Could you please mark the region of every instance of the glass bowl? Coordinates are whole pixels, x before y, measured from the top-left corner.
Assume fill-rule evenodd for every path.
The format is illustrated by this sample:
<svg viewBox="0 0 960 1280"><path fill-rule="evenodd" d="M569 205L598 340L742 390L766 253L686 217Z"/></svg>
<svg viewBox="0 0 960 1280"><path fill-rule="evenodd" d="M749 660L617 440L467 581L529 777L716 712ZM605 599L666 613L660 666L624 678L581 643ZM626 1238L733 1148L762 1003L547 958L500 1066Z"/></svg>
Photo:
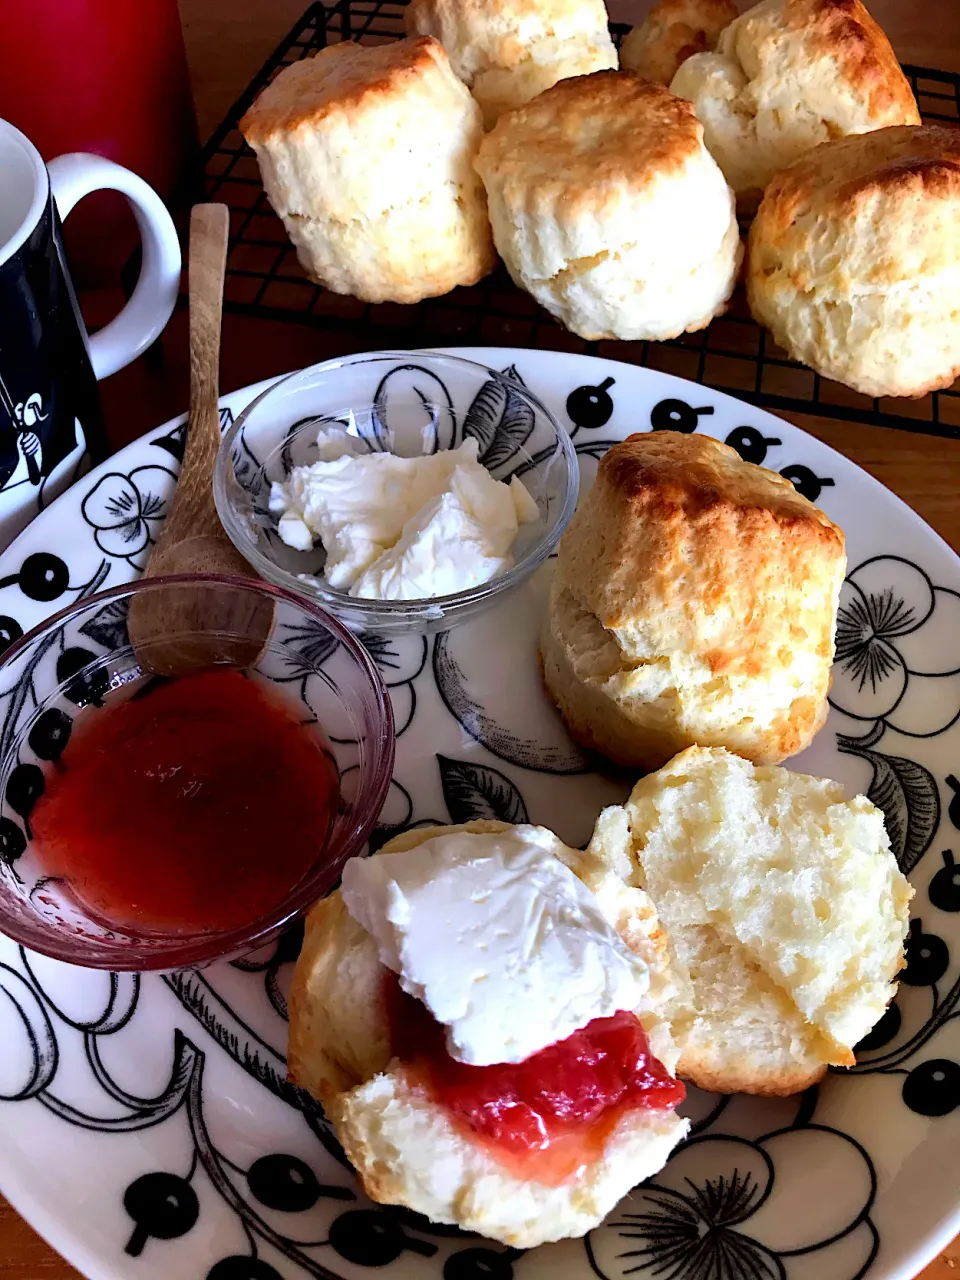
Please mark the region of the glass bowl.
<svg viewBox="0 0 960 1280"><path fill-rule="evenodd" d="M116 970L170 970L244 953L270 941L291 920L331 888L348 858L360 853L383 805L392 772L395 746L391 704L377 668L365 650L341 624L318 606L266 584L238 578L193 575L140 580L78 601L21 638L0 658L0 930L18 942L54 958L83 966ZM216 662L230 666L230 644L244 641L244 620L261 597L273 601L274 619L268 642L247 675L270 686L309 721L316 719L339 776L340 800L329 835L318 844L315 863L279 903L248 923L223 932L140 934L102 924L82 907L65 880L47 876L32 836L30 818L51 774L60 769L75 717L90 706L130 697L155 677L149 672L150 646L141 647L139 659L128 639L127 616L131 601L160 591L171 617L184 619L181 630L168 632L165 641L182 636L185 645L217 643Z"/></svg>
<svg viewBox="0 0 960 1280"><path fill-rule="evenodd" d="M511 369L501 373L460 357L429 352L384 352L353 355L320 364L283 378L253 401L224 436L215 468L214 491L218 514L229 537L260 577L323 605L355 631L385 634L435 632L471 618L497 598L521 585L554 550L576 507L579 474L575 450L567 433ZM356 598L330 585L322 575L326 554L319 542L311 551L294 550L282 541L268 503L272 483L285 480L293 468L317 461L319 430L353 437L356 452L389 452L409 457L455 448L471 435L478 440L479 459L497 480L519 476L537 504L540 519L522 525L513 546L514 566L499 576L454 594L427 599L392 601Z"/></svg>

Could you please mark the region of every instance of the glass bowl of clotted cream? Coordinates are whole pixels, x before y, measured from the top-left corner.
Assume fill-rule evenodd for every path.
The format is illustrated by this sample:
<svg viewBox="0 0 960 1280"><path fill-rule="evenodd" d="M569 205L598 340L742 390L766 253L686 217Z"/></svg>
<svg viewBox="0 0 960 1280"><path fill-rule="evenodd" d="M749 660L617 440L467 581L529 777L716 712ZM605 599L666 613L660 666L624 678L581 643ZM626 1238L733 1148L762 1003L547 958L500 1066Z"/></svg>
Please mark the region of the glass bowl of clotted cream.
<svg viewBox="0 0 960 1280"><path fill-rule="evenodd" d="M219 517L233 543L262 578L322 604L355 631L384 634L437 632L468 619L528 579L554 550L575 509L579 469L571 438L512 368L501 372L451 354L393 351L350 355L284 377L253 401L225 434L215 468L214 493Z"/></svg>

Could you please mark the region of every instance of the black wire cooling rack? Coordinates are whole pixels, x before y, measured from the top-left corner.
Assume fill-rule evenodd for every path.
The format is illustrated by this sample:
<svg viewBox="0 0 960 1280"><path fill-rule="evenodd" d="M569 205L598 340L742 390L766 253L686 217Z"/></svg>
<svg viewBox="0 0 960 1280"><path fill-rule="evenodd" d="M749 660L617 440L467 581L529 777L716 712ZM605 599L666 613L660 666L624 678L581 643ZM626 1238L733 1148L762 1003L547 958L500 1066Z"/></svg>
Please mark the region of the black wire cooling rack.
<svg viewBox="0 0 960 1280"><path fill-rule="evenodd" d="M231 210L231 231L224 304L233 312L296 321L343 334L345 351L355 349L359 333L371 348L478 344L561 350L605 356L683 376L764 406L960 439L960 385L916 400L866 397L823 378L791 360L751 318L739 290L730 311L701 332L665 342L585 342L561 327L527 295L512 285L502 266L478 285L413 305L365 303L329 292L306 279L280 222L265 200L255 158L238 131L239 120L262 88L284 67L331 43L347 39L378 43L402 37L405 0L340 0L332 5L313 3L232 107L203 150L207 196L226 203ZM905 65L924 120L960 123L960 76L938 70ZM612 24L611 30L618 45L629 27Z"/></svg>

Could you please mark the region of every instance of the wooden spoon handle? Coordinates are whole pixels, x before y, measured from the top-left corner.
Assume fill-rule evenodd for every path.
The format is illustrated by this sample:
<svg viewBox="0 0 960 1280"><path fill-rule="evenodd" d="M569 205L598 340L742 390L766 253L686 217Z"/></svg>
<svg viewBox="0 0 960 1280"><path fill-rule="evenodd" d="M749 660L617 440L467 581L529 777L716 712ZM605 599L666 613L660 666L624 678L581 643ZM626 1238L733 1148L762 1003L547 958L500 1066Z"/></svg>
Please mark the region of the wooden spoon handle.
<svg viewBox="0 0 960 1280"><path fill-rule="evenodd" d="M190 409L182 471L168 513L144 576L190 573L254 577L247 562L225 535L217 515L212 490L214 464L220 444L218 377L222 306L228 230L228 210L221 204L195 206L191 215L189 263L190 309ZM255 665L271 633L275 611L270 596L179 584L134 596L128 614L128 632L142 666L158 675L175 676L223 663L243 667Z"/></svg>
<svg viewBox="0 0 960 1280"><path fill-rule="evenodd" d="M224 536L213 500L212 480L214 465L221 438L219 415L219 363L223 294L230 213L224 204L203 204L193 207L190 224L189 271L190 383L189 421L184 456L179 480L161 535L160 544L180 541L186 534Z"/></svg>

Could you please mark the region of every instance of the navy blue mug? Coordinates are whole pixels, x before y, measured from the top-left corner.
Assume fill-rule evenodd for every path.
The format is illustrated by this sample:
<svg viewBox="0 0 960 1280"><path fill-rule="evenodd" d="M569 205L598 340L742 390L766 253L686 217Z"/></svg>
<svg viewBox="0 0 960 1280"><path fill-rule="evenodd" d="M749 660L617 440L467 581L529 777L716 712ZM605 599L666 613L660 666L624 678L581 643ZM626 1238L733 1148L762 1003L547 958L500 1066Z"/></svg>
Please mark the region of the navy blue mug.
<svg viewBox="0 0 960 1280"><path fill-rule="evenodd" d="M10 124L0 120L0 550L46 505L73 481L88 459L105 456L106 447L96 382L131 362L157 338L170 317L177 296L181 266L179 245L171 217L155 192L134 173L100 157L78 153L57 158L47 167L30 141ZM83 196L104 187L122 192L131 203L142 237L142 269L135 290L119 315L93 336L87 334L76 301L61 243L60 222Z"/></svg>

